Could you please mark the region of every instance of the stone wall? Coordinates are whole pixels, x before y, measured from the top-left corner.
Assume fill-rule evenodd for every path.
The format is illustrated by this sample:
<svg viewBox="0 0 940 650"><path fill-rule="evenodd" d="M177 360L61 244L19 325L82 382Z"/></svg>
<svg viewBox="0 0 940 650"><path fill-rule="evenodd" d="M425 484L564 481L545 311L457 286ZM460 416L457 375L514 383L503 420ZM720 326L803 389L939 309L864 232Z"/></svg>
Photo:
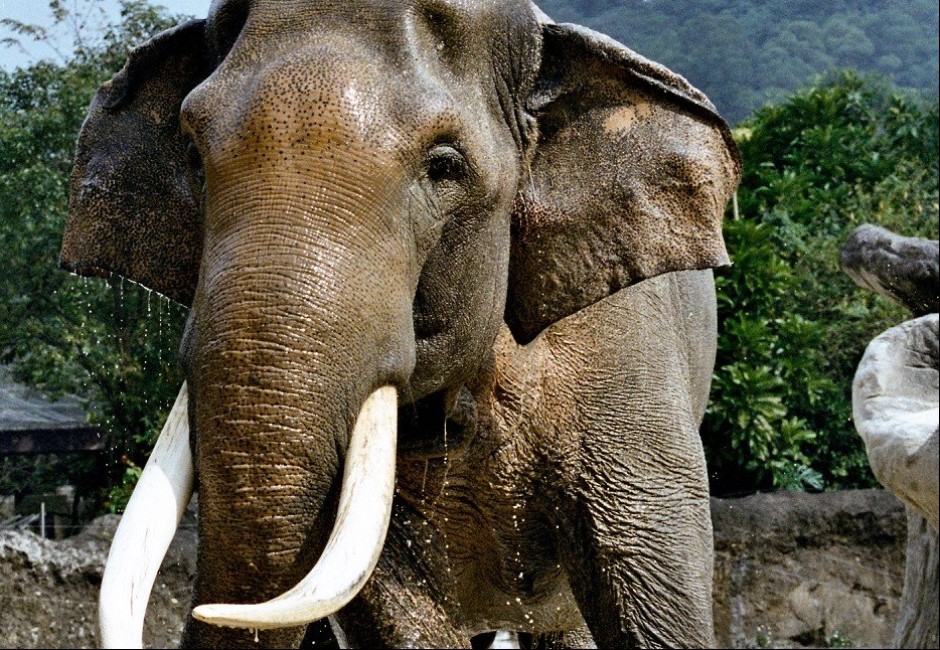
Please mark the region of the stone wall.
<svg viewBox="0 0 940 650"><path fill-rule="evenodd" d="M793 492L781 492L731 500L712 499L712 514L715 533L715 623L719 647L749 647L891 647L904 577L906 518L903 504L884 490L859 490L811 495Z"/></svg>
<svg viewBox="0 0 940 650"><path fill-rule="evenodd" d="M880 489L811 495L788 492L757 495L741 499L711 501L716 540L715 622L720 647L886 647L892 637L903 580L906 523L903 506L890 494ZM97 520L80 535L56 543L29 533L0 531L0 647L97 647L96 604L101 571L118 518L110 515ZM194 573L195 539L193 518L187 515L157 581L148 612L144 641L149 647L173 647L177 645Z"/></svg>

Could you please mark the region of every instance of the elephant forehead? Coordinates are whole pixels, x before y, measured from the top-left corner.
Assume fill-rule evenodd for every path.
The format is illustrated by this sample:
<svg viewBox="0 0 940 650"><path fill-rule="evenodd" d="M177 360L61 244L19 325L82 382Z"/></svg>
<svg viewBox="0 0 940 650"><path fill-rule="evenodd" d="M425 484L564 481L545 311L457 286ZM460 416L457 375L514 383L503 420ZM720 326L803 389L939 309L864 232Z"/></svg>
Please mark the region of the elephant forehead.
<svg viewBox="0 0 940 650"><path fill-rule="evenodd" d="M351 49L358 48L381 63L387 78L408 69L434 75L451 75L460 79L494 76L494 66L509 69L510 75L500 73L508 83L529 78L538 67L539 29L530 3L526 0L361 0L312 2L308 0L227 0L214 4L209 16L208 34L220 58L241 66L259 61L267 61L279 50L294 50L335 36ZM226 50L226 44L235 43L230 55ZM244 7L240 12L231 7ZM241 20L230 19L237 14Z"/></svg>
<svg viewBox="0 0 940 650"><path fill-rule="evenodd" d="M394 148L395 142L414 130L419 115L424 123L430 118L447 119L447 104L444 97L432 87L413 82L415 103L395 92L395 87L383 79L383 70L368 56L330 43L290 49L268 58L265 63L248 69L223 69L190 94L183 105L183 119L193 132L205 136L205 140L224 146L226 139L250 145L245 139L268 143L279 142L286 147L301 144L330 144L345 147L366 144L372 149ZM412 71L404 70L397 74L403 83L414 76Z"/></svg>
<svg viewBox="0 0 940 650"><path fill-rule="evenodd" d="M521 14L533 15L530 0L285 0L215 0L209 14L210 21L222 14L233 13L233 5L241 6L248 5L252 16L264 21L270 28L281 30L296 25L297 20L311 19L320 22L332 21L338 23L373 23L378 27L386 27L407 17L418 16L430 17L443 29L470 31L484 21L498 15Z"/></svg>

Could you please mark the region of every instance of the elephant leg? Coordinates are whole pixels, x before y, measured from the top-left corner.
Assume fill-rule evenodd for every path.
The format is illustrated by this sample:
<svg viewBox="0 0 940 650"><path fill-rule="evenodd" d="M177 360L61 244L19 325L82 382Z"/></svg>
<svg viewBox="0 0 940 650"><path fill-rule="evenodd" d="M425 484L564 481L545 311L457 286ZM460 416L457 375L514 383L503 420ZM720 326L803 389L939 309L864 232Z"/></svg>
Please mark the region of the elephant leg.
<svg viewBox="0 0 940 650"><path fill-rule="evenodd" d="M577 477L566 496L567 506L560 508L559 549L576 601L598 647L711 647L714 643L711 599L713 562L713 542L706 471L697 430L690 419L670 418L672 426L662 421L646 423L645 429L609 430L605 433L592 432L586 435Z"/></svg>
<svg viewBox="0 0 940 650"><path fill-rule="evenodd" d="M470 648L470 639L458 626L451 615L455 598L442 538L434 527L407 505L397 500L382 555L372 576L358 596L335 616L351 648Z"/></svg>
<svg viewBox="0 0 940 650"><path fill-rule="evenodd" d="M590 326L591 341L576 364L559 355L552 371L556 379L547 385L548 398L557 404L551 429L560 433L556 448L565 445L570 452L561 456L556 470L545 476L540 488L554 503L550 516L557 524L556 546L574 597L598 647L711 647L714 643L711 596L713 563L713 544L707 474L698 425L705 405L714 351L714 300L710 274L668 274L619 293L600 306L602 318L587 311L584 326ZM577 334L577 315L553 332L546 342L563 352L562 344ZM613 341L613 345L599 345L594 341Z"/></svg>

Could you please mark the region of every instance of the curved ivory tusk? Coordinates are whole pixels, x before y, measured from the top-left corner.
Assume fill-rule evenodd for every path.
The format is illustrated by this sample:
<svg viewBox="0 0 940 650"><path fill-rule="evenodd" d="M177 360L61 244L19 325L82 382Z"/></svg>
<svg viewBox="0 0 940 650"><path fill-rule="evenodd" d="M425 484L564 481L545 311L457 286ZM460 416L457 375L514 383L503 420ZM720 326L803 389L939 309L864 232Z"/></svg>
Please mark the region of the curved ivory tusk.
<svg viewBox="0 0 940 650"><path fill-rule="evenodd" d="M189 441L189 434L187 385L184 383L134 491L114 536L102 579L99 601L100 642L102 648L141 648L145 612L154 580L192 494L194 474Z"/></svg>
<svg viewBox="0 0 940 650"><path fill-rule="evenodd" d="M356 596L372 573L381 553L390 520L394 490L397 426L397 393L395 387L385 386L374 391L364 403L349 441L337 517L331 535L319 560L310 572L295 586L281 595L264 603L247 605L209 604L196 607L192 615L197 619L214 625L255 629L268 629L303 625L335 613Z"/></svg>

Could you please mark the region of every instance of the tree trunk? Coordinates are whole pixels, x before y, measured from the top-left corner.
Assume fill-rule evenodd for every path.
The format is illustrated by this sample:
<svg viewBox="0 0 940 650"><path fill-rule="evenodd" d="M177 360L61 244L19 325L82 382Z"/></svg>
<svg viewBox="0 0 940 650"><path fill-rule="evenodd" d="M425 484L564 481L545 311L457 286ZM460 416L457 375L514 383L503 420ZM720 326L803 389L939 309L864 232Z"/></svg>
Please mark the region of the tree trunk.
<svg viewBox="0 0 940 650"><path fill-rule="evenodd" d="M907 555L904 588L900 608L899 622L895 634L894 646L900 648L938 648L938 601L940 597L938 588L938 531L930 526L924 517L909 505L907 509L908 525Z"/></svg>

